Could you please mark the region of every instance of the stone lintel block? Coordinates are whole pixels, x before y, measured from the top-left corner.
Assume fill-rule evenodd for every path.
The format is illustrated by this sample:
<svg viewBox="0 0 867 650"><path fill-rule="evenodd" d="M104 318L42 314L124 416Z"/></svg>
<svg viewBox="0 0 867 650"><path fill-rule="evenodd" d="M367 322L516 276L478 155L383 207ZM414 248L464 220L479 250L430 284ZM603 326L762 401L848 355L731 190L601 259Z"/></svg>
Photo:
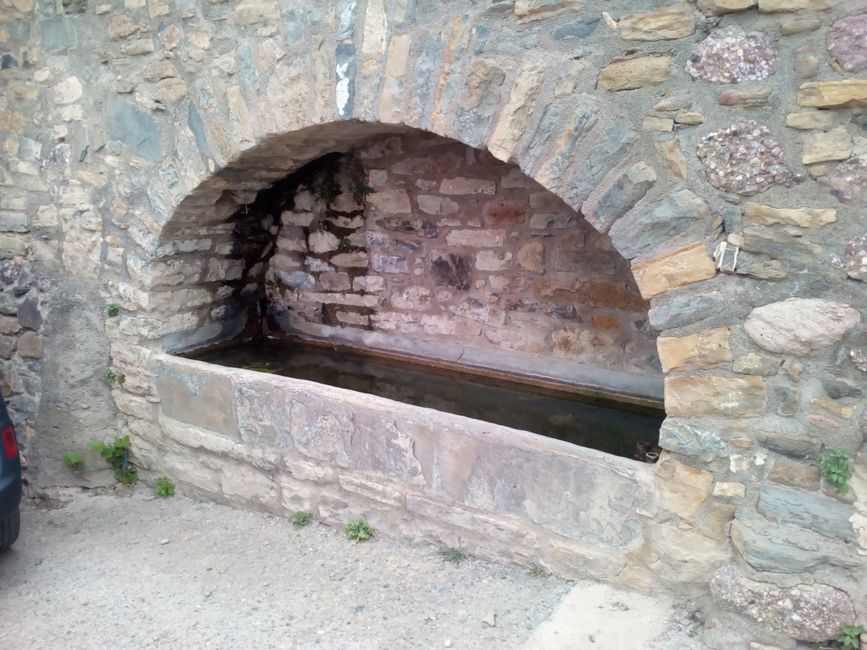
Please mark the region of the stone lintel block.
<svg viewBox="0 0 867 650"><path fill-rule="evenodd" d="M703 243L696 242L655 257L632 262L632 271L642 296L648 299L675 288L713 277L716 273L716 268Z"/></svg>
<svg viewBox="0 0 867 650"><path fill-rule="evenodd" d="M657 347L663 371L667 373L673 370L709 368L722 363L726 363L732 361L732 354L730 342L731 334L731 328L726 326L682 337L658 337L657 342Z"/></svg>
<svg viewBox="0 0 867 650"><path fill-rule="evenodd" d="M747 417L764 415L767 403L767 392L765 380L760 377L686 376L670 376L665 379L665 407L668 415L682 417L693 417L718 415Z"/></svg>
<svg viewBox="0 0 867 650"><path fill-rule="evenodd" d="M198 426L223 435L234 440L239 440L238 424L235 410L234 391L231 378L227 372L209 368L204 364L195 363L174 359L170 362L161 361L156 363L156 384L160 400L160 409L163 414L181 422Z"/></svg>

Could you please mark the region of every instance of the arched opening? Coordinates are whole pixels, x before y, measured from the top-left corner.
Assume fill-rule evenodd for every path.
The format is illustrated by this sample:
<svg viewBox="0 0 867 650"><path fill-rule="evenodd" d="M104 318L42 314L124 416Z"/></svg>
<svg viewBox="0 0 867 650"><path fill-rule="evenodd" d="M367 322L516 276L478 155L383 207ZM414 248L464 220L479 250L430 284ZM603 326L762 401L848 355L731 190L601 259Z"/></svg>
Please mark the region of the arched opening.
<svg viewBox="0 0 867 650"><path fill-rule="evenodd" d="M656 458L661 409L662 377L645 301L637 289L627 262L579 213L510 164L499 161L488 152L419 130L357 123L354 129L322 130L318 147L284 143L245 158L246 165L220 170L207 188L183 201L174 224L163 231L163 258L153 267L179 279L170 294L183 297L197 325L163 339L164 348L211 362L286 374L509 426L640 460ZM282 153L291 172L257 192L256 187L278 170ZM185 279L186 270L200 280L197 286Z"/></svg>

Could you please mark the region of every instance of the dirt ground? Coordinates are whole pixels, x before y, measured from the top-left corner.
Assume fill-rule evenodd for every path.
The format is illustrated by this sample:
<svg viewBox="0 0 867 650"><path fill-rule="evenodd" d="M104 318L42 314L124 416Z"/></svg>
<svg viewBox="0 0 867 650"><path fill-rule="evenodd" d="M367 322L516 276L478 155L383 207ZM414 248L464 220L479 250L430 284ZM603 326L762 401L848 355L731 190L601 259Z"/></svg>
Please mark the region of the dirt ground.
<svg viewBox="0 0 867 650"><path fill-rule="evenodd" d="M532 576L522 567L484 562L470 558L454 563L444 560L438 549L410 546L379 537L364 543L349 542L342 531L316 524L297 530L286 520L185 498L155 499L145 486L123 493L70 492L45 502L24 504L21 537L12 550L0 556L0 648L27 650L126 648L338 649L343 650L445 648L474 648L544 650L677 648L683 650L703 650L696 625L685 609L663 598L651 598L590 582L572 583L549 577Z"/></svg>

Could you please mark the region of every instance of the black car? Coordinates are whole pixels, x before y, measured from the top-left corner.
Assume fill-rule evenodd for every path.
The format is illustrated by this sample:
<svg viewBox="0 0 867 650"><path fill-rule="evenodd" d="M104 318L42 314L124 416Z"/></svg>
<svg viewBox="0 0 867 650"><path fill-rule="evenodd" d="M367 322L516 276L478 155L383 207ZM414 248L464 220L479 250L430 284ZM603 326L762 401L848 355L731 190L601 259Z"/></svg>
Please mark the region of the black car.
<svg viewBox="0 0 867 650"><path fill-rule="evenodd" d="M21 467L15 431L4 402L0 396L0 442L0 553L8 548L18 539L20 524L20 515L19 506L22 494Z"/></svg>

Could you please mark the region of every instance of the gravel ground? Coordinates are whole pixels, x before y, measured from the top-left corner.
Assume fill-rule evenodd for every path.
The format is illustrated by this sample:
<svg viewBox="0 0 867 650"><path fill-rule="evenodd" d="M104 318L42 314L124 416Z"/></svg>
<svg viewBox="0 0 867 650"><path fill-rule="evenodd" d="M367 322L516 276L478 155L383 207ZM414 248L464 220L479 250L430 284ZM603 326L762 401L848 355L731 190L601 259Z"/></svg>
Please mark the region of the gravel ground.
<svg viewBox="0 0 867 650"><path fill-rule="evenodd" d="M281 518L196 501L180 496L165 500L152 500L144 487L127 496L80 494L56 510L25 504L21 538L11 551L0 556L0 649L186 648L337 648L341 649L456 648L518 648L552 611L571 586L554 578L532 578L521 568L467 559L456 565L442 560L433 548L408 547L382 538L354 545L339 530L315 524L299 530ZM493 611L497 615L495 628L482 621Z"/></svg>
<svg viewBox="0 0 867 650"><path fill-rule="evenodd" d="M665 598L652 598L587 581L572 583L549 577L531 577L523 568L467 558L457 564L445 561L437 550L377 538L359 545L346 539L342 531L316 524L298 530L284 519L179 497L155 500L147 487L104 492L67 492L42 501L23 503L22 534L14 548L0 557L0 650L89 650L129 648L333 649L338 650L459 649L592 650L701 650L695 621Z"/></svg>

